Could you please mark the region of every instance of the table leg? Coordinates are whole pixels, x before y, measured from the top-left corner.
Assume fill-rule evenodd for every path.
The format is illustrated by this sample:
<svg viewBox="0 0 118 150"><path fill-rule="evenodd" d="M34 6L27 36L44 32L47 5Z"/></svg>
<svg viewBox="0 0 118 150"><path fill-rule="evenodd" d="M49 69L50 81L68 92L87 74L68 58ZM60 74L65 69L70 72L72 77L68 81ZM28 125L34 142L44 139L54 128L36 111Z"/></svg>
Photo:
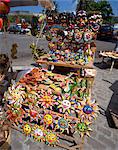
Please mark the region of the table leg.
<svg viewBox="0 0 118 150"><path fill-rule="evenodd" d="M114 60L112 60L111 68L110 69L110 73L112 71L114 64Z"/></svg>

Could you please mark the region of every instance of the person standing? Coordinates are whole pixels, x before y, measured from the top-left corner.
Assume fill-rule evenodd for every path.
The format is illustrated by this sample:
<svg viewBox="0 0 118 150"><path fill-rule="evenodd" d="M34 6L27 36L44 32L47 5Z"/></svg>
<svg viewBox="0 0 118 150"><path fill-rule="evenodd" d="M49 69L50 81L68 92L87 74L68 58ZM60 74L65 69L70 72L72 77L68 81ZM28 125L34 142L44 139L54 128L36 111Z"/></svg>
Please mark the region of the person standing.
<svg viewBox="0 0 118 150"><path fill-rule="evenodd" d="M118 51L118 32L117 30L116 37L116 44L114 49L117 53Z"/></svg>

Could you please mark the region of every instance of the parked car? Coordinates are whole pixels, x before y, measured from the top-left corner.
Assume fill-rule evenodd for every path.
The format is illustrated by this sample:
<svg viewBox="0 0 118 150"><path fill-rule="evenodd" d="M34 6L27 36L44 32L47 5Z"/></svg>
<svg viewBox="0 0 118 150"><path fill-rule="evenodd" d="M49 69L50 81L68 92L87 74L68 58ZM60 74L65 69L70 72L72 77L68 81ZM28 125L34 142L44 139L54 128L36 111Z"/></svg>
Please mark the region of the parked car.
<svg viewBox="0 0 118 150"><path fill-rule="evenodd" d="M9 33L15 33L13 34L20 33L20 31L21 31L19 27L15 25L13 25L9 27L8 30Z"/></svg>
<svg viewBox="0 0 118 150"><path fill-rule="evenodd" d="M21 28L20 33L21 34L25 34L30 32L31 30L28 28L23 29L25 28Z"/></svg>
<svg viewBox="0 0 118 150"><path fill-rule="evenodd" d="M104 25L100 27L97 37L99 38L97 39L104 39L102 38L107 39L112 39L113 35L113 29L111 25Z"/></svg>

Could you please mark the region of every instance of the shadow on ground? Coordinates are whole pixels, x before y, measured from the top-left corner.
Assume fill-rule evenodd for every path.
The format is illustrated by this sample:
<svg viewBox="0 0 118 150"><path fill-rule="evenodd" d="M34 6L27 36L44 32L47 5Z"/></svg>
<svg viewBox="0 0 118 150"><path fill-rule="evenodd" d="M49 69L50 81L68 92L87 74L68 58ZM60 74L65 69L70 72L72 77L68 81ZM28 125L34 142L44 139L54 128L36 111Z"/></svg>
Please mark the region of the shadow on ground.
<svg viewBox="0 0 118 150"><path fill-rule="evenodd" d="M111 38L99 38L96 40L107 42L116 43L116 40Z"/></svg>
<svg viewBox="0 0 118 150"><path fill-rule="evenodd" d="M99 68L100 69L110 69L111 67L111 60L109 60L105 62L100 61L102 62L95 62L94 65L95 66ZM118 69L118 61L116 61L114 65L114 68Z"/></svg>
<svg viewBox="0 0 118 150"><path fill-rule="evenodd" d="M106 111L105 112L108 123L111 128L118 128L118 81L116 81L109 87L113 92L113 94L109 103Z"/></svg>
<svg viewBox="0 0 118 150"><path fill-rule="evenodd" d="M99 107L99 111L101 115L106 116L106 117L109 127L113 128L118 129L118 81L115 81L113 84L107 80L103 80L106 82L110 83L112 85L108 88L113 91L113 94L109 103L106 110L102 107L100 105Z"/></svg>

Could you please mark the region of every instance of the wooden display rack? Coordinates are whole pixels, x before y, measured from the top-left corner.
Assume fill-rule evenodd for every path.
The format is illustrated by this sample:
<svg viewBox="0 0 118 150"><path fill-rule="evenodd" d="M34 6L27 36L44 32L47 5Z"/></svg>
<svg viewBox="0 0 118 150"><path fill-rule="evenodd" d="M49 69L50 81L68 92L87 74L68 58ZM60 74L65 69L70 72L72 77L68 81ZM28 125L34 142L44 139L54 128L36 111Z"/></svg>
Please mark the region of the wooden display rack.
<svg viewBox="0 0 118 150"><path fill-rule="evenodd" d="M77 136L79 137L76 137L71 135L67 135L62 133L60 134L59 132L55 132L58 134L59 133L58 137L61 139L61 143L57 143L56 146L69 150L75 150L80 149L78 150L83 150L84 142L84 140L85 136L81 137ZM16 130L22 133L23 133L22 129L19 129L14 122L13 124L9 123L9 125L11 128ZM53 114L55 114L59 116L63 117L63 114L58 113L50 110L46 110L47 113L50 112ZM75 120L78 120L78 118L69 116L68 117ZM40 112L44 110L42 109L40 109Z"/></svg>
<svg viewBox="0 0 118 150"><path fill-rule="evenodd" d="M80 138L78 137L74 137L71 135L60 134L59 138L63 140L63 141L62 143L60 143L56 144L56 146L69 150L75 150L80 149L78 150L83 150L84 142L85 134L84 137L81 138L80 136ZM74 68L78 69L76 68L81 69L81 68L84 69L94 69L93 66L88 64L89 65L73 65L68 63L62 62L51 62L42 60L38 60L37 63L40 64L46 64L48 66L53 65L51 66L66 67ZM92 77L94 76L90 77L92 76L88 77L82 77L90 81L91 83L91 85L88 90L89 90L90 96L91 98L91 89L94 82L94 77L96 76ZM64 116L62 114L54 112L51 113L54 114L52 113L56 114L55 113L60 116ZM69 144L67 144L67 142L72 143L71 145ZM79 141L78 142L78 138L81 140ZM66 145L64 142L64 141L65 141L66 141ZM78 78L81 78L79 75ZM77 119L79 118L74 118Z"/></svg>
<svg viewBox="0 0 118 150"><path fill-rule="evenodd" d="M59 61L60 62L55 62L43 60L38 60L37 63L40 64L52 65L56 66L65 67L76 68L80 68L93 69L94 67L93 66L89 64L85 65L81 65L75 64L74 65L67 62ZM45 55L45 57L46 57L46 56Z"/></svg>

